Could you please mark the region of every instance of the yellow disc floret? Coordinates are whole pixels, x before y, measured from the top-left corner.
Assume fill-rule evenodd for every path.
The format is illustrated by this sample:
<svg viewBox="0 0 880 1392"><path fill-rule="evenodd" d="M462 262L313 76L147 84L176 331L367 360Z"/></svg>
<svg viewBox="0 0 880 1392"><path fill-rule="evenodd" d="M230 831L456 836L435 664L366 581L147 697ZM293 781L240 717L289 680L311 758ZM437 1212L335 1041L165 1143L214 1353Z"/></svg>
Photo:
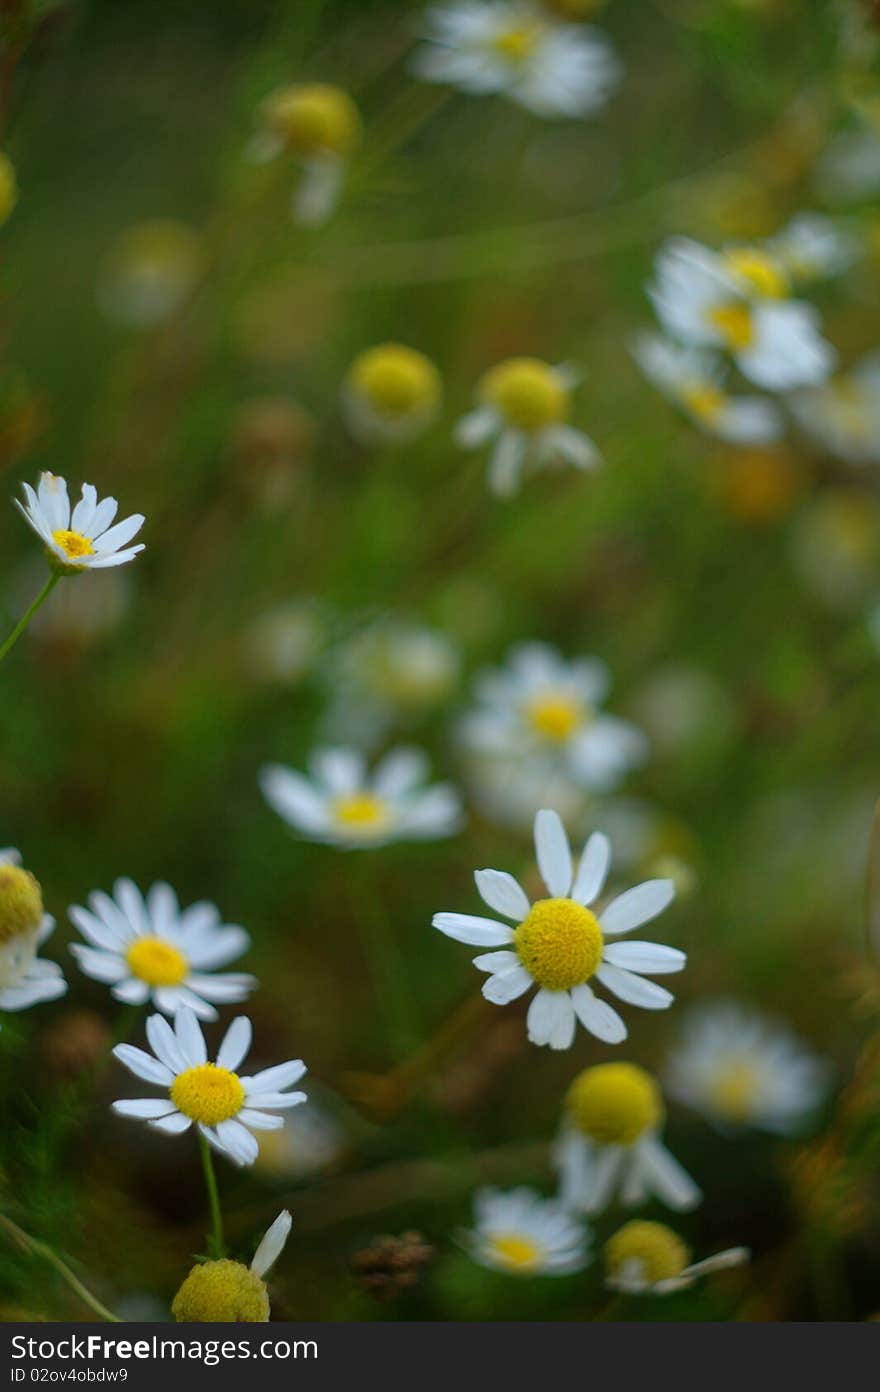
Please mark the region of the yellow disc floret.
<svg viewBox="0 0 880 1392"><path fill-rule="evenodd" d="M172 1303L171 1312L176 1322L268 1322L270 1310L268 1294L264 1281L249 1268L233 1260L223 1259L195 1265L180 1287Z"/></svg>
<svg viewBox="0 0 880 1392"><path fill-rule="evenodd" d="M485 401L496 408L511 426L526 431L536 431L566 419L569 407L569 392L556 369L538 359L523 357L505 360L485 374L480 385L480 394Z"/></svg>
<svg viewBox="0 0 880 1392"><path fill-rule="evenodd" d="M236 1115L245 1102L244 1087L236 1074L213 1063L205 1063L188 1069L177 1076L170 1089L171 1100L180 1112L195 1121L208 1126L213 1126Z"/></svg>
<svg viewBox="0 0 880 1392"><path fill-rule="evenodd" d="M514 932L514 945L521 961L538 986L553 991L563 991L586 982L594 973L602 961L603 939L598 920L588 909L568 898L551 898L535 902L525 919Z"/></svg>
<svg viewBox="0 0 880 1392"><path fill-rule="evenodd" d="M767 254L755 248L745 247L732 248L724 253L723 260L728 270L746 285L749 291L762 298L779 299L787 295L789 288L788 279L783 268Z"/></svg>
<svg viewBox="0 0 880 1392"><path fill-rule="evenodd" d="M361 123L357 108L349 95L337 86L315 83L281 89L270 95L263 107L263 115L267 126L294 153L306 157L324 153L346 155L355 147L360 134Z"/></svg>
<svg viewBox="0 0 880 1392"><path fill-rule="evenodd" d="M751 311L745 303L732 303L714 308L709 312L709 320L727 347L734 351L740 351L750 347L754 340L754 326Z"/></svg>
<svg viewBox="0 0 880 1392"><path fill-rule="evenodd" d="M646 1132L659 1126L665 1114L660 1089L653 1077L640 1067L626 1063L606 1063L586 1069L573 1081L566 1098L565 1109L569 1120L574 1127L595 1142L602 1145L631 1146Z"/></svg>
<svg viewBox="0 0 880 1392"><path fill-rule="evenodd" d="M4 153L0 152L0 226L6 221L14 208L17 201L17 181L14 168L10 160Z"/></svg>
<svg viewBox="0 0 880 1392"><path fill-rule="evenodd" d="M542 1250L533 1238L520 1234L511 1233L492 1236L488 1243L488 1252L495 1265L513 1273L526 1274L535 1270L541 1262Z"/></svg>
<svg viewBox="0 0 880 1392"><path fill-rule="evenodd" d="M172 944L158 937L138 937L126 951L126 960L134 975L151 986L173 986L178 984L187 976L188 964L182 952Z"/></svg>
<svg viewBox="0 0 880 1392"><path fill-rule="evenodd" d="M31 873L15 865L0 864L0 943L4 943L15 937L31 933L39 927L43 917L43 905L40 885Z"/></svg>
<svg viewBox="0 0 880 1392"><path fill-rule="evenodd" d="M751 1114L759 1093L761 1081L759 1070L752 1061L731 1058L719 1068L709 1084L709 1100L715 1111L729 1121L737 1123L745 1122Z"/></svg>
<svg viewBox="0 0 880 1392"><path fill-rule="evenodd" d="M638 1281L651 1285L680 1276L690 1261L690 1250L675 1232L663 1224L649 1221L633 1220L624 1225L605 1245L604 1252L606 1272L613 1279L632 1271Z"/></svg>
<svg viewBox="0 0 880 1392"><path fill-rule="evenodd" d="M389 809L385 800L370 792L358 792L338 798L334 804L333 810L336 822L348 828L372 831L377 831L387 826L390 819Z"/></svg>
<svg viewBox="0 0 880 1392"><path fill-rule="evenodd" d="M430 411L438 404L441 392L440 376L435 366L425 355L404 345L389 343L368 349L356 359L351 369L350 378L353 389L365 398L371 407L381 415L397 418L404 417L414 412Z"/></svg>
<svg viewBox="0 0 880 1392"><path fill-rule="evenodd" d="M539 22L516 25L498 32L492 39L492 46L496 52L508 61L514 64L524 63L531 57L538 45L542 36L543 28Z"/></svg>
<svg viewBox="0 0 880 1392"><path fill-rule="evenodd" d="M526 703L525 712L526 721L535 733L551 742L564 743L585 721L586 713L582 704L578 699L564 692L548 692L532 698Z"/></svg>
<svg viewBox="0 0 880 1392"><path fill-rule="evenodd" d="M718 420L727 402L727 397L721 389L711 382L699 382L684 387L681 392L681 400L686 409L695 417L704 423L711 424Z"/></svg>
<svg viewBox="0 0 880 1392"><path fill-rule="evenodd" d="M81 569L84 558L94 554L95 549L91 540L87 537L75 531L62 529L53 531L52 536L53 541L63 553L66 559L65 568Z"/></svg>

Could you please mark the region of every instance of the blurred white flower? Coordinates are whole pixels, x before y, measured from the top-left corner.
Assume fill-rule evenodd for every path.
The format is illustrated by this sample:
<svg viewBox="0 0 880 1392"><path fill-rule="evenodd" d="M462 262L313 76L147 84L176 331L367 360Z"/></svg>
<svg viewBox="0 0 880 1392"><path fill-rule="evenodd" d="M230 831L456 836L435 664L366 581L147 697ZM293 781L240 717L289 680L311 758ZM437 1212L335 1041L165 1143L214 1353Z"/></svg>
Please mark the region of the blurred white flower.
<svg viewBox="0 0 880 1392"><path fill-rule="evenodd" d="M385 343L366 350L354 360L343 385L342 402L348 424L353 435L364 444L389 443L409 441L421 434L436 417L442 398L442 379L434 363L419 351L399 343Z"/></svg>
<svg viewBox="0 0 880 1392"><path fill-rule="evenodd" d="M590 1260L590 1233L585 1224L570 1213L558 1200L545 1198L534 1190L523 1187L507 1191L485 1188L474 1195L474 1228L459 1235L459 1240L472 1259L481 1265L506 1274L520 1276L563 1275L583 1269Z"/></svg>
<svg viewBox="0 0 880 1392"><path fill-rule="evenodd" d="M697 1263L690 1263L691 1254L687 1246L675 1232L662 1224L650 1221L632 1220L619 1229L605 1245L603 1253L607 1287L625 1294L648 1294L661 1296L688 1288L702 1276L741 1265L749 1260L749 1249L742 1247L729 1249Z"/></svg>
<svg viewBox="0 0 880 1392"><path fill-rule="evenodd" d="M204 255L198 234L186 224L171 219L158 219L135 224L125 230L111 250L102 268L98 286L98 302L109 318L135 328L150 328L169 318L193 290L203 267Z"/></svg>
<svg viewBox="0 0 880 1392"><path fill-rule="evenodd" d="M723 370L715 355L702 349L680 346L657 334L644 333L636 337L632 355L648 380L684 411L705 432L730 443L745 444L765 443L778 439L784 430L782 415L771 401L756 396L735 397L728 394L722 384Z"/></svg>
<svg viewBox="0 0 880 1392"><path fill-rule="evenodd" d="M832 140L817 164L814 177L815 187L822 197L832 202L842 203L872 198L880 191L880 136L871 126L844 132Z"/></svg>
<svg viewBox="0 0 880 1392"><path fill-rule="evenodd" d="M826 384L792 394L789 402L793 415L800 426L834 456L851 463L860 464L880 462L880 352L874 352L866 357L850 371L836 376Z"/></svg>
<svg viewBox="0 0 880 1392"><path fill-rule="evenodd" d="M592 806L591 795L555 762L532 754L516 757L506 753L491 755L468 752L465 762L465 774L473 801L487 819L497 825L531 835L536 812L544 807L556 811L568 826L585 829Z"/></svg>
<svg viewBox="0 0 880 1392"><path fill-rule="evenodd" d="M296 685L311 669L319 653L323 639L321 615L312 601L293 601L278 605L257 616L245 631L242 642L243 656L250 675L260 681L288 686Z"/></svg>
<svg viewBox="0 0 880 1392"><path fill-rule="evenodd" d="M294 220L305 226L319 226L328 220L337 206L349 160L361 138L361 120L357 107L346 91L328 84L310 83L281 88L269 94L259 109L259 129L248 148L248 156L260 164L289 153L301 163L302 175L292 199L291 210Z"/></svg>
<svg viewBox="0 0 880 1392"><path fill-rule="evenodd" d="M767 249L783 268L793 283L808 283L837 275L848 269L859 256L859 242L853 234L827 215L805 212L795 216L785 228L766 243Z"/></svg>
<svg viewBox="0 0 880 1392"><path fill-rule="evenodd" d="M128 546L145 521L143 515L135 514L112 526L118 507L116 499L108 497L99 502L96 490L91 484L83 484L81 499L71 511L65 479L47 472L42 472L36 493L27 483L22 485L27 503L15 502L31 527L44 543L52 566L66 574L117 566L129 562L145 548L143 544Z"/></svg>
<svg viewBox="0 0 880 1392"><path fill-rule="evenodd" d="M261 1133L259 1140L259 1153L254 1166L269 1178L287 1181L304 1179L327 1170L343 1155L346 1147L343 1128L325 1107L320 1107L311 1095L306 1102L286 1117L282 1128Z"/></svg>
<svg viewBox="0 0 880 1392"><path fill-rule="evenodd" d="M38 1003L55 999L65 994L68 988L58 963L41 959L37 955L39 947L48 940L55 928L55 919L44 912L40 885L33 875L21 867L20 853L13 848L0 849L0 1011L19 1011Z"/></svg>
<svg viewBox="0 0 880 1392"><path fill-rule="evenodd" d="M331 738L369 746L376 743L396 721L408 724L450 698L460 671L460 655L456 645L442 632L392 616L382 617L353 634L332 653L325 667L330 705L323 726Z"/></svg>

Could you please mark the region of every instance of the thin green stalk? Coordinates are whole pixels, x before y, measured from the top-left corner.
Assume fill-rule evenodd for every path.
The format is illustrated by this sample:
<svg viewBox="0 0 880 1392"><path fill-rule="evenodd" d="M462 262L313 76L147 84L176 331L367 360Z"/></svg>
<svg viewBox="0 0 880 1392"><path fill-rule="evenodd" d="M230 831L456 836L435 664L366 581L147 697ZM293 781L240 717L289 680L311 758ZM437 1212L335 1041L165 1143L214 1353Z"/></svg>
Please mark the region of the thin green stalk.
<svg viewBox="0 0 880 1392"><path fill-rule="evenodd" d="M105 1321L117 1323L122 1321L106 1307L90 1292L69 1267L50 1246L32 1237L6 1216L0 1213L0 1225L17 1244L28 1254L41 1257L54 1268L67 1284L92 1311Z"/></svg>
<svg viewBox="0 0 880 1392"><path fill-rule="evenodd" d="M0 662L5 657L25 630L33 617L46 600L61 578L61 573L56 571L51 573L49 578L41 591L12 631L0 648Z"/></svg>
<svg viewBox="0 0 880 1392"><path fill-rule="evenodd" d="M222 1215L212 1153L209 1144L200 1131L199 1142L202 1162L210 1208L212 1229L208 1239L209 1252L212 1257L221 1258L225 1252Z"/></svg>
<svg viewBox="0 0 880 1392"><path fill-rule="evenodd" d="M396 1061L409 1055L419 1042L420 1035L413 998L398 941L378 893L373 864L367 862L376 852L365 850L357 853L361 861L361 874L350 881L352 891L352 909L379 1008L387 1023L390 1041Z"/></svg>

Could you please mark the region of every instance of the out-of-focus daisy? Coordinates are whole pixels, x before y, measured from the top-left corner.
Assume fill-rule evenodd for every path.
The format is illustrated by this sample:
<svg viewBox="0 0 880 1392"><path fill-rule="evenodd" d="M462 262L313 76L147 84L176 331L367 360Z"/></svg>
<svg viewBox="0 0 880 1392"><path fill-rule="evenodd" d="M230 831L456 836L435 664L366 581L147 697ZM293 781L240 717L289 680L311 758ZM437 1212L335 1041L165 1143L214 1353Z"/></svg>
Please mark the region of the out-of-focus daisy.
<svg viewBox="0 0 880 1392"><path fill-rule="evenodd" d="M728 351L744 376L757 385L771 391L787 391L824 382L834 365L836 353L820 334L818 313L811 305L787 298L790 286L786 270L767 250L751 247L732 247L719 254L688 238L671 238L657 256L654 284L649 291L657 313L667 332L689 346L722 348Z"/></svg>
<svg viewBox="0 0 880 1392"><path fill-rule="evenodd" d="M442 397L442 379L434 363L424 354L408 346L392 342L375 346L359 354L352 364L344 383L342 400L348 422L353 434L365 444L409 441L421 433L435 419Z"/></svg>
<svg viewBox="0 0 880 1392"><path fill-rule="evenodd" d="M563 1128L555 1153L560 1175L560 1198L571 1208L591 1215L603 1211L617 1191L623 1204L630 1207L642 1204L653 1194L670 1208L685 1211L700 1202L700 1189L659 1139L665 1116L662 1094L654 1078L640 1067L627 1063L606 1063L586 1069L573 1081L566 1098Z"/></svg>
<svg viewBox="0 0 880 1392"><path fill-rule="evenodd" d="M89 895L89 909L72 905L68 915L90 945L72 944L70 948L83 972L94 979L111 985L114 997L129 1004L144 1004L148 999L165 1014L172 1015L185 1004L202 1020L217 1019L215 1004L238 1003L258 984L254 976L238 973L216 974L216 969L239 957L249 946L249 934L241 927L222 923L216 906L202 901L181 910L176 893L167 883L155 883L144 897L131 879L118 879L115 884L112 898L99 890Z"/></svg>
<svg viewBox="0 0 880 1392"><path fill-rule="evenodd" d="M377 742L394 722L410 724L445 701L452 693L460 668L460 654L455 644L441 631L392 616L379 618L348 637L329 658L325 672L330 700L324 726L331 739L342 731L349 741L368 746Z"/></svg>
<svg viewBox="0 0 880 1392"><path fill-rule="evenodd" d="M742 1247L729 1249L703 1261L692 1263L690 1249L674 1231L662 1224L648 1221L632 1220L619 1229L605 1245L603 1252L607 1287L625 1294L663 1295L686 1289L702 1276L743 1264L749 1260L749 1249Z"/></svg>
<svg viewBox="0 0 880 1392"><path fill-rule="evenodd" d="M724 388L722 371L716 357L708 351L692 347L682 347L659 335L646 333L638 336L633 346L633 356L647 378L707 433L732 443L749 444L768 442L777 439L784 430L782 416L773 403L758 396L730 396Z"/></svg>
<svg viewBox="0 0 880 1392"><path fill-rule="evenodd" d="M110 252L102 268L97 290L98 302L107 316L125 325L141 329L150 328L168 319L193 291L204 266L204 255L200 239L196 231L185 223L169 219L156 219L132 225L124 231Z"/></svg>
<svg viewBox="0 0 880 1392"><path fill-rule="evenodd" d="M859 256L859 244L855 237L831 218L821 214L807 212L796 215L785 228L768 241L767 248L776 261L782 266L792 283L809 283L836 275L848 269Z"/></svg>
<svg viewBox="0 0 880 1392"><path fill-rule="evenodd" d="M250 147L251 156L262 163L285 153L293 155L302 165L302 175L293 197L292 210L295 221L317 227L331 216L337 205L348 162L361 137L361 119L356 105L347 92L329 84L312 83L285 87L272 92L261 105L259 114L260 128Z"/></svg>
<svg viewBox="0 0 880 1392"><path fill-rule="evenodd" d="M281 1181L300 1180L320 1173L332 1167L345 1152L345 1132L326 1107L319 1106L311 1095L308 1100L292 1114L285 1117L283 1128L262 1132L258 1140L259 1154L254 1167L268 1178Z"/></svg>
<svg viewBox="0 0 880 1392"><path fill-rule="evenodd" d="M880 191L880 138L873 128L866 126L860 129L845 131L832 140L816 166L815 185L822 197L832 202L846 202L872 198Z"/></svg>
<svg viewBox="0 0 880 1392"><path fill-rule="evenodd" d="M11 214L17 202L18 192L17 181L14 166L6 154L0 151L0 226L2 226Z"/></svg>
<svg viewBox="0 0 880 1392"><path fill-rule="evenodd" d="M227 1259L197 1263L181 1285L172 1302L171 1312L175 1322L267 1322L270 1317L270 1306L265 1277L282 1252L291 1229L292 1219L289 1211L283 1210L276 1218L262 1239L249 1266Z"/></svg>
<svg viewBox="0 0 880 1392"><path fill-rule="evenodd" d="M260 772L260 786L269 805L293 828L306 838L345 847L374 847L398 840L436 839L453 834L461 823L461 805L457 792L448 784L424 786L428 775L428 758L418 750L401 747L385 756L370 774L362 754L350 748L317 750L310 759L310 778L281 765L269 765Z"/></svg>
<svg viewBox="0 0 880 1392"><path fill-rule="evenodd" d="M238 1071L251 1046L252 1024L245 1016L234 1019L226 1032L214 1062L208 1062L205 1039L195 1014L185 1005L177 1011L173 1029L161 1014L148 1017L145 1028L153 1054L124 1043L113 1048L114 1056L137 1077L166 1090L167 1097L117 1101L111 1105L118 1114L143 1120L152 1128L171 1135L183 1134L194 1123L209 1144L238 1166L251 1165L258 1156L258 1143L252 1132L281 1128L284 1118L274 1114L305 1102L306 1093L289 1090L307 1071L301 1060L289 1061L261 1071L252 1076L241 1076Z"/></svg>
<svg viewBox="0 0 880 1392"><path fill-rule="evenodd" d="M798 511L790 536L793 563L800 580L813 595L832 610L844 612L857 609L876 589L880 572L880 507L874 494L866 489L826 487Z"/></svg>
<svg viewBox="0 0 880 1392"><path fill-rule="evenodd" d="M592 809L592 796L556 762L529 755L516 758L506 754L489 755L468 751L465 763L466 776L473 801L487 819L497 825L510 828L520 833L531 834L537 811L544 807L556 811L567 825L585 829Z"/></svg>
<svg viewBox="0 0 880 1392"><path fill-rule="evenodd" d="M414 58L414 71L422 80L447 83L473 95L503 94L540 117L580 117L591 114L605 103L621 77L620 65L607 38L594 28L562 23L531 0L464 0L430 9L426 15L425 43Z"/></svg>
<svg viewBox="0 0 880 1392"><path fill-rule="evenodd" d="M41 887L35 877L21 866L21 857L14 848L0 849L0 1011L18 1011L40 1002L52 1000L65 994L67 986L58 963L37 958L38 948L49 938L55 927L55 919L44 912Z"/></svg>
<svg viewBox="0 0 880 1392"><path fill-rule="evenodd" d="M518 926L474 915L444 912L434 915L433 926L456 941L493 950L474 959L474 966L489 974L481 993L494 1004L505 1005L538 986L526 1016L530 1042L566 1050L573 1043L577 1021L603 1042L620 1043L628 1033L618 1012L596 996L588 983L594 978L620 1000L649 1009L667 1008L673 994L641 975L679 972L687 962L683 951L647 942L608 943L604 940L625 934L657 917L675 897L671 881L653 879L614 898L597 917L588 907L601 895L610 864L611 848L606 836L594 832L575 868L564 826L556 813L543 808L534 819L537 862L549 896L531 904L520 884L508 873L489 869L475 872L476 887L485 904Z"/></svg>
<svg viewBox="0 0 880 1392"><path fill-rule="evenodd" d="M482 753L510 757L529 753L550 756L578 782L593 791L608 791L647 756L647 740L633 724L599 711L611 683L606 665L594 656L567 661L548 645L529 641L511 649L506 667L489 671L478 680L476 691L479 706L462 723L462 737L468 746Z"/></svg>
<svg viewBox="0 0 880 1392"><path fill-rule="evenodd" d="M36 492L26 483L22 484L27 504L14 500L28 523L45 544L50 564L64 575L125 564L145 548L143 544L129 545L145 521L144 515L136 514L112 526L118 507L116 499L109 497L99 501L96 489L90 484L83 484L81 498L72 511L65 479L47 472L42 472Z"/></svg>
<svg viewBox="0 0 880 1392"><path fill-rule="evenodd" d="M515 1276L564 1275L583 1269L590 1260L590 1230L557 1200L547 1199L532 1189L521 1187L506 1192L490 1188L479 1190L474 1197L474 1228L460 1235L460 1241L473 1260L486 1267Z"/></svg>
<svg viewBox="0 0 880 1392"><path fill-rule="evenodd" d="M834 456L851 463L859 464L880 462L880 352L873 352L847 373L838 375L826 384L793 394L789 404L798 424Z"/></svg>
<svg viewBox="0 0 880 1392"><path fill-rule="evenodd" d="M829 1088L830 1072L828 1065L811 1053L783 1026L733 1002L721 1002L693 1010L686 1018L680 1043L669 1056L664 1076L669 1094L697 1110L724 1130L752 1127L780 1134L796 1132L821 1103Z"/></svg>
<svg viewBox="0 0 880 1392"><path fill-rule="evenodd" d="M250 675L258 680L293 687L310 671L319 653L324 636L321 614L314 602L295 600L275 607L257 616L245 632L243 639L243 656Z"/></svg>
<svg viewBox="0 0 880 1392"><path fill-rule="evenodd" d="M517 492L525 469L567 463L583 470L592 470L600 464L601 456L590 438L567 423L571 407L571 392L577 377L565 366L554 367L537 359L523 357L505 360L486 372L478 385L479 406L460 420L456 433L457 442L465 449L478 448L494 438L489 468L489 486L497 495L507 497Z"/></svg>

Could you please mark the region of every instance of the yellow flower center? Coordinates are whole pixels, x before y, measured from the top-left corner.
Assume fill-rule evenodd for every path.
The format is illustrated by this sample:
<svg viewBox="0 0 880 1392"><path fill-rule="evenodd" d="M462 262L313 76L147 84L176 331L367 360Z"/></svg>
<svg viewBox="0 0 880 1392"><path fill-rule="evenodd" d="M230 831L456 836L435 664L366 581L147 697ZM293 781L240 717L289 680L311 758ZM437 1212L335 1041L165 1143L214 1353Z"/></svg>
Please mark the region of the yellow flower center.
<svg viewBox="0 0 880 1392"><path fill-rule="evenodd" d="M4 943L15 937L31 932L39 927L43 917L43 904L40 884L31 873L15 865L1 864L0 869L0 943Z"/></svg>
<svg viewBox="0 0 880 1392"><path fill-rule="evenodd" d="M440 397L440 381L438 371L426 356L404 345L386 344L366 351L356 359L351 371L351 379L355 389L380 413L395 417L403 417L417 410L434 406Z"/></svg>
<svg viewBox="0 0 880 1392"><path fill-rule="evenodd" d="M538 1244L530 1237L512 1233L493 1236L488 1243L489 1251L496 1264L509 1271L523 1274L534 1270L541 1261L542 1251Z"/></svg>
<svg viewBox="0 0 880 1392"><path fill-rule="evenodd" d="M563 991L585 982L593 975L602 960L603 938L597 918L587 909L570 898L551 898L536 902L514 933L514 945L521 961L533 979L540 987L553 991Z"/></svg>
<svg viewBox="0 0 880 1392"><path fill-rule="evenodd" d="M356 145L360 132L360 116L352 99L340 88L325 84L308 84L282 89L268 97L263 109L266 124L296 153L305 156L321 153L347 154Z"/></svg>
<svg viewBox="0 0 880 1392"><path fill-rule="evenodd" d="M208 1126L213 1126L236 1115L243 1105L245 1098L244 1089L238 1075L213 1063L205 1063L188 1069L176 1077L170 1089L171 1099L179 1111L193 1120Z"/></svg>
<svg viewBox="0 0 880 1392"><path fill-rule="evenodd" d="M789 282L782 267L765 253L753 248L744 247L731 249L722 256L728 270L747 285L750 290L760 297L775 299L783 298L789 291Z"/></svg>
<svg viewBox="0 0 880 1392"><path fill-rule="evenodd" d="M542 30L541 25L535 23L514 26L497 34L492 41L493 48L505 59L515 64L524 63L534 52L540 39Z"/></svg>
<svg viewBox="0 0 880 1392"><path fill-rule="evenodd" d="M180 950L170 943L158 937L140 937L133 942L126 952L126 960L134 975L151 986L173 986L178 984L187 976L188 962Z"/></svg>
<svg viewBox="0 0 880 1392"><path fill-rule="evenodd" d="M750 1115L760 1089L760 1074L754 1064L746 1060L730 1059L717 1073L711 1082L709 1090L710 1100L716 1112L733 1122L744 1122Z"/></svg>
<svg viewBox="0 0 880 1392"><path fill-rule="evenodd" d="M495 407L512 426L525 431L536 431L562 420L568 415L569 393L555 370L540 360L525 357L510 359L501 363L485 374L481 384L481 394L484 400Z"/></svg>
<svg viewBox="0 0 880 1392"><path fill-rule="evenodd" d="M268 1322L270 1310L267 1288L262 1279L248 1267L229 1258L195 1265L173 1299L171 1311L176 1322Z"/></svg>
<svg viewBox="0 0 880 1392"><path fill-rule="evenodd" d="M684 407L697 419L710 424L718 419L726 403L726 397L723 391L711 383L697 383L682 389L681 397Z"/></svg>
<svg viewBox="0 0 880 1392"><path fill-rule="evenodd" d="M336 821L343 826L355 829L376 831L385 828L390 820L389 808L385 800L372 793L360 792L338 798L335 802L333 810Z"/></svg>
<svg viewBox="0 0 880 1392"><path fill-rule="evenodd" d="M677 1234L665 1225L649 1221L634 1220L624 1225L605 1245L604 1254L606 1270L611 1277L621 1274L627 1266L638 1263L639 1268L638 1277L650 1284L678 1277L689 1264L691 1255L687 1246Z"/></svg>
<svg viewBox="0 0 880 1392"><path fill-rule="evenodd" d="M564 693L549 693L534 698L527 703L525 713L527 722L537 734L551 741L561 743L569 739L576 729L585 722L586 712L578 700Z"/></svg>
<svg viewBox="0 0 880 1392"><path fill-rule="evenodd" d="M93 554L95 549L90 539L75 531L61 529L52 532L53 542L64 552L69 564L75 566L83 558Z"/></svg>
<svg viewBox="0 0 880 1392"><path fill-rule="evenodd" d="M606 1063L586 1069L573 1081L566 1098L566 1110L570 1121L580 1131L598 1144L628 1146L633 1144L647 1131L655 1128L663 1121L664 1109L659 1088L655 1080L643 1068L627 1063Z"/></svg>
<svg viewBox="0 0 880 1392"><path fill-rule="evenodd" d="M736 352L747 348L754 342L754 326L750 309L746 304L733 303L716 307L709 312L709 320L720 335L726 346Z"/></svg>

